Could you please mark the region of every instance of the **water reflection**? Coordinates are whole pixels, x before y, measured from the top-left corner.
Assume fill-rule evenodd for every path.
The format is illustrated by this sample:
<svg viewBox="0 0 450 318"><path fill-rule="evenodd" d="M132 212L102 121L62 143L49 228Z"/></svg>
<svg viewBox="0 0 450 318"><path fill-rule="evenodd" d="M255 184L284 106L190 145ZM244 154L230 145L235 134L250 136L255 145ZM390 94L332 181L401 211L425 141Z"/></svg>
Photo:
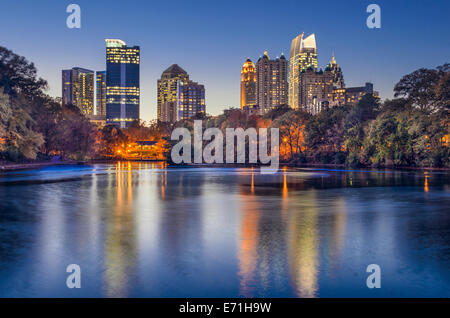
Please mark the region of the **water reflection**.
<svg viewBox="0 0 450 318"><path fill-rule="evenodd" d="M297 213L292 213L289 218L288 225L288 240L289 244L288 255L288 261L293 284L298 297L306 297L308 298L315 297L318 290L317 276L319 263L318 255L319 242L317 224L318 211L317 202L317 195L316 191L312 190L305 193L303 199L310 203Z"/></svg>
<svg viewBox="0 0 450 318"><path fill-rule="evenodd" d="M449 174L436 173L385 171L336 171L315 169L285 169L274 175L260 175L257 169L217 169L167 168L166 164L119 162L113 166L100 164L92 167L62 167L4 174L0 178L0 296L48 297L212 297L348 297L373 296L365 286L365 267L372 263L380 264L387 278L383 288L376 296L450 296L447 286L450 281L449 231ZM66 266L73 263L82 267L84 289L77 291L64 288Z"/></svg>
<svg viewBox="0 0 450 318"><path fill-rule="evenodd" d="M258 251L257 252L259 236L258 238L260 211L260 204L257 199L253 194L254 188L254 173L252 173L252 195L241 195L241 202L242 206L241 211L242 216L241 218L239 246L239 265L240 287L240 295L247 297L254 297L256 287L255 279Z"/></svg>
<svg viewBox="0 0 450 318"><path fill-rule="evenodd" d="M124 297L128 296L130 285L130 280L133 276L135 270L136 254L136 238L135 221L133 215L133 176L131 163L125 164L118 162L116 166L115 181L115 186L109 189L111 193L115 193L115 198L107 203L113 213L106 215L105 256L105 263L104 280L106 296L111 297Z"/></svg>

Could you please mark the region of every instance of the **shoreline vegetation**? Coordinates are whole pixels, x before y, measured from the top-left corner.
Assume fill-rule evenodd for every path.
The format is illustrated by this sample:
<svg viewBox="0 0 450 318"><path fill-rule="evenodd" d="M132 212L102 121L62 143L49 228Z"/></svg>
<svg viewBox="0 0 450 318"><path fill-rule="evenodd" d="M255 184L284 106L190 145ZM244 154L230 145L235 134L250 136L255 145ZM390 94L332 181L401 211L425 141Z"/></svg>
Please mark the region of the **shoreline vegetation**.
<svg viewBox="0 0 450 318"><path fill-rule="evenodd" d="M431 69L422 68L402 77L394 87L395 99L382 101L370 94L365 94L357 104L331 107L315 115L299 110L295 110L286 105L281 105L264 115L250 114L235 108L225 109L222 114L215 116L198 114L190 119L171 123L134 121L129 128L123 129L110 125L99 128L88 120L76 106L63 105L60 98L52 98L46 94L47 82L37 76L37 70L33 64L0 45L0 171L7 171L52 165L61 165L96 162L135 161L164 161L172 167L170 152L178 142L170 139L175 128L187 128L193 136L194 120L201 120L204 128L219 128L223 134L227 129L246 129L275 128L279 130L279 141L280 165L292 167L319 167L391 169L419 169L450 170L450 63ZM245 147L247 154L250 147L248 138ZM229 166L215 163L214 167Z"/></svg>
<svg viewBox="0 0 450 318"><path fill-rule="evenodd" d="M0 173L7 172L33 170L46 167L67 166L88 166L96 164L115 164L119 162L144 163L152 163L161 162L166 163L166 161L156 160L125 160L115 159L113 160L99 160L77 161L67 160L69 161L53 162L49 161L41 162L16 163L8 162L0 162ZM285 168L315 168L319 169L346 170L365 170L369 169L374 170L386 170L403 171L407 170L422 171L439 171L450 172L450 167L426 167L402 166L398 167L394 166L372 167L366 167L352 168L344 164L330 164L310 163L300 164L300 165L285 163L281 163L279 171L281 171ZM253 164L198 164L172 165L168 164L165 168L231 168L258 168L263 165Z"/></svg>

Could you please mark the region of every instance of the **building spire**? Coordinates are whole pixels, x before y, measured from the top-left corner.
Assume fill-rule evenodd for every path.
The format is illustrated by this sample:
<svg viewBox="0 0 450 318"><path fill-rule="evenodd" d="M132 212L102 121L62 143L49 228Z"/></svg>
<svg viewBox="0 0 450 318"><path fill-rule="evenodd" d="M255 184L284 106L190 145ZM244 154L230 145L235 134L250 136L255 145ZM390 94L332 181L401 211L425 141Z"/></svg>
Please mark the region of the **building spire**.
<svg viewBox="0 0 450 318"><path fill-rule="evenodd" d="M330 63L332 65L337 64L335 57L335 54L333 49L332 56Z"/></svg>

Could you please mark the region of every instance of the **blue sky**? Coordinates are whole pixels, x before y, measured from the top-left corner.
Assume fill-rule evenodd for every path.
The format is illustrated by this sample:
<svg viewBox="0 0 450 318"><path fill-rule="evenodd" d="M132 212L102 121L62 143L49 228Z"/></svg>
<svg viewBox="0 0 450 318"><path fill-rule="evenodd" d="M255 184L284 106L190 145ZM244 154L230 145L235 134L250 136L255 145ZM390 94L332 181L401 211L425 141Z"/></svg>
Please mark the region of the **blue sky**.
<svg viewBox="0 0 450 318"><path fill-rule="evenodd" d="M41 76L49 81L49 93L54 96L61 96L61 70L76 66L97 70L105 70L105 51L104 38L119 38L131 45L141 45L141 117L145 120L156 119L156 82L163 71L173 63L177 63L189 73L191 79L205 85L206 91L207 112L215 115L229 107L239 107L240 68L248 56L254 61L267 49L272 58L284 52L288 58L291 39L302 32L316 34L320 67L329 62L333 50L343 70L347 86L361 86L367 81L372 81L383 99L392 97L392 88L402 76L421 67L434 67L450 61L450 1L379 0L303 1L237 1L195 0L189 1L117 0L0 0L0 46L4 46L34 62ZM72 3L80 5L82 12L82 29L68 29L66 25L66 7ZM368 29L366 25L366 7L373 2L381 6L382 29Z"/></svg>

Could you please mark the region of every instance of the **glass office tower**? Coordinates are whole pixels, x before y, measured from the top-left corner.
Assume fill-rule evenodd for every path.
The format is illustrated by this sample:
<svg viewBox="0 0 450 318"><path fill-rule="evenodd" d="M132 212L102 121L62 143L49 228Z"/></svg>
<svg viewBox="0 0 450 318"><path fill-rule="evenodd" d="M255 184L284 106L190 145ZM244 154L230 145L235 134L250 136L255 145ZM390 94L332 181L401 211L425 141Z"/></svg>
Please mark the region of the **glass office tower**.
<svg viewBox="0 0 450 318"><path fill-rule="evenodd" d="M124 41L117 39L106 39L106 116L107 124L113 124L126 129L134 120L139 120L140 110L140 68L140 46L128 47Z"/></svg>
<svg viewBox="0 0 450 318"><path fill-rule="evenodd" d="M317 57L317 48L315 34L312 34L305 38L304 37L304 33L302 33L292 40L291 46L289 66L289 106L295 109L299 109L299 75L304 70L311 69L316 72L318 66Z"/></svg>

